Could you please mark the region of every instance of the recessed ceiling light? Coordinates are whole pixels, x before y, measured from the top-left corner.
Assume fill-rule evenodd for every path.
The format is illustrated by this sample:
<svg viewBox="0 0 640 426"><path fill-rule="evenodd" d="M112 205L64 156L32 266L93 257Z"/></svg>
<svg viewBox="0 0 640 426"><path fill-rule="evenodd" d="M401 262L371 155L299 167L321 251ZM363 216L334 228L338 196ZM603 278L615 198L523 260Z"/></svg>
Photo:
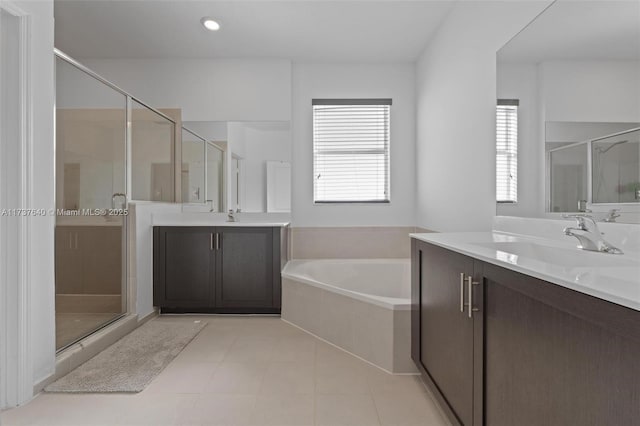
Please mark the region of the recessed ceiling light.
<svg viewBox="0 0 640 426"><path fill-rule="evenodd" d="M208 30L212 31L216 31L220 29L220 26L218 22L209 17L203 17L201 20L202 25Z"/></svg>

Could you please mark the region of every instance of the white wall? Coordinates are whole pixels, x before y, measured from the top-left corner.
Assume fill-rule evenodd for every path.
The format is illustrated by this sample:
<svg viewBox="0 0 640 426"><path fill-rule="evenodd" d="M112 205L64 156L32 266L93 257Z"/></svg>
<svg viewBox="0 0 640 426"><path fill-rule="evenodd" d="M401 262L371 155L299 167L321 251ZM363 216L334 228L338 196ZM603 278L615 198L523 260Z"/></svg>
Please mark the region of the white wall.
<svg viewBox="0 0 640 426"><path fill-rule="evenodd" d="M266 194L266 161L284 161L289 162L291 158L291 138L289 122L247 122L239 123L231 122L229 126L229 146L232 153L242 157L242 192L243 196L240 205L243 212L266 212L267 205Z"/></svg>
<svg viewBox="0 0 640 426"><path fill-rule="evenodd" d="M181 212L181 205L177 203L136 202L129 204L131 214L129 224L132 228L130 232L130 238L135 236L135 243L133 247L135 254L129 257L132 264L129 279L129 285L135 288L135 312L140 320L141 319L154 312L153 299L153 216L157 214L177 214Z"/></svg>
<svg viewBox="0 0 640 426"><path fill-rule="evenodd" d="M292 179L292 220L294 226L312 227L317 226L412 226L414 222L414 210L415 172L413 159L415 147L415 103L414 64L310 64L302 63L293 65L293 104ZM391 117L391 147L390 184L391 203L370 205L313 205L312 120L312 98L392 98Z"/></svg>
<svg viewBox="0 0 640 426"><path fill-rule="evenodd" d="M500 64L497 68L497 99L519 99L518 121L518 202L514 204L502 203L497 205L497 214L504 216L538 217L544 213L544 138L540 131L544 128L541 122L539 104L538 67L533 64Z"/></svg>
<svg viewBox="0 0 640 426"><path fill-rule="evenodd" d="M413 161L415 128L414 111L414 64L366 64L348 65L296 64L293 76L290 60L202 60L190 59L168 60L132 59L79 59L85 65L151 105L160 108L182 108L183 121L291 121L293 116L294 147L292 152L293 210L298 211L296 224L300 226L413 225L414 215L414 187L415 173ZM391 180L391 205L314 206L312 200L311 115L311 99L324 97L393 97L392 115Z"/></svg>
<svg viewBox="0 0 640 426"><path fill-rule="evenodd" d="M227 142L227 122L197 121L189 121L183 120L183 126L194 132L200 136L208 140L220 142Z"/></svg>
<svg viewBox="0 0 640 426"><path fill-rule="evenodd" d="M528 63L499 63L497 71L497 98L514 98L520 100L519 117L519 150L518 203L514 205L500 204L497 208L497 214L528 217L545 217L546 178L545 159L545 122L552 122L603 122L624 123L640 121L640 86L637 79L640 74L640 61L551 61L538 64ZM632 206L626 206L624 210L633 210ZM603 210L597 207L593 210Z"/></svg>
<svg viewBox="0 0 640 426"><path fill-rule="evenodd" d="M476 231L489 230L496 212L495 193L495 115L496 93L496 51L548 5L549 1L484 2L458 2L418 60L416 73L417 89L417 146L416 150L417 188L417 225L437 231Z"/></svg>
<svg viewBox="0 0 640 426"><path fill-rule="evenodd" d="M29 339L19 334L21 319L30 314L21 311L19 302L21 269L19 265L21 243L20 228L25 222L23 218L12 216L0 215L0 299L0 409L17 404L21 399L30 397L30 393L25 391L25 384L31 384L31 366L19 368L24 344ZM20 18L0 8L0 202L0 208L19 207L21 194L16 183L20 183L20 140L21 134L20 103Z"/></svg>
<svg viewBox="0 0 640 426"><path fill-rule="evenodd" d="M32 200L35 208L55 208L55 164L53 108L54 102L54 64L52 52L54 39L53 1L23 1L18 4L31 14L33 32L31 37L33 74L32 81L34 140L32 163L34 178L32 184L33 191ZM34 219L29 242L33 265L29 269L32 286L32 342L34 373L34 384L53 373L55 368L54 291L55 284L54 265L54 217L49 217Z"/></svg>
<svg viewBox="0 0 640 426"><path fill-rule="evenodd" d="M78 59L85 65L138 98L156 108L182 108L182 120L187 121L250 121L290 120L291 112L291 64L289 60L210 59Z"/></svg>
<svg viewBox="0 0 640 426"><path fill-rule="evenodd" d="M206 200L205 187L205 142L198 140L183 132L182 147L182 178L181 182L183 187L182 198L183 202L201 203ZM210 188L214 190L217 188Z"/></svg>
<svg viewBox="0 0 640 426"><path fill-rule="evenodd" d="M7 311L6 304L13 305L14 310L9 323L4 322L0 345L9 342L12 346L10 351L3 347L0 356L0 390L3 394L0 399L0 405L24 403L32 396L33 386L54 372L55 362L54 271L54 216L48 214L29 218L21 217L13 222L19 229L6 240L7 246L0 263L3 274L11 273L4 268L17 270L18 281L0 283L7 297L0 300L3 319ZM15 1L8 5L12 11L29 18L28 51L29 73L23 75L31 95L26 101L29 108L27 122L30 127L23 142L15 138L0 141L4 145L20 143L19 149L14 149L15 173L8 185L4 182L5 188L13 195L5 199L13 200L12 205L2 205L1 208L55 209L54 168L55 164L53 107L54 103L53 42L54 37L53 0L36 1ZM6 265L7 258L13 261L11 265ZM11 375L7 374L6 368L11 368ZM11 257L5 257L9 250Z"/></svg>
<svg viewBox="0 0 640 426"><path fill-rule="evenodd" d="M640 85L637 80L640 75L640 61L551 61L540 64L542 100L544 108L544 121L628 122L640 122Z"/></svg>

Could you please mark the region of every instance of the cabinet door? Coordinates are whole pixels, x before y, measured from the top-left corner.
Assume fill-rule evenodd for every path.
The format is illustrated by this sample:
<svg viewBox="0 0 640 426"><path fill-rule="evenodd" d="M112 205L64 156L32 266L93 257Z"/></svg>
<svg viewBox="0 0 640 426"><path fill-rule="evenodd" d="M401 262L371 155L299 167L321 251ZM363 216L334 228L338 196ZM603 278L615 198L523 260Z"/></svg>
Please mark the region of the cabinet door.
<svg viewBox="0 0 640 426"><path fill-rule="evenodd" d="M640 424L640 312L492 265L486 265L485 270L485 406L486 424L493 426L636 425Z"/></svg>
<svg viewBox="0 0 640 426"><path fill-rule="evenodd" d="M217 252L219 269L216 290L216 306L222 308L272 308L276 305L274 295L274 243L273 228L251 227L218 227L217 231L220 235L220 248Z"/></svg>
<svg viewBox="0 0 640 426"><path fill-rule="evenodd" d="M461 273L465 278L474 274L474 262L471 258L428 244L417 244L420 266L419 276L420 280L420 337L419 360L431 380L438 389L458 422L463 425L473 425L473 402L474 398L473 373L474 355L473 346L474 320L468 315L468 287L466 279L461 283Z"/></svg>
<svg viewBox="0 0 640 426"><path fill-rule="evenodd" d="M56 256L55 257L55 290L56 294L81 294L83 289L82 264L82 252L79 248L78 243L78 227L66 226L56 226L55 233Z"/></svg>
<svg viewBox="0 0 640 426"><path fill-rule="evenodd" d="M215 282L214 242L215 230L211 227L160 227L155 229L154 292L154 304L161 307L200 308L214 306L214 294L213 289Z"/></svg>

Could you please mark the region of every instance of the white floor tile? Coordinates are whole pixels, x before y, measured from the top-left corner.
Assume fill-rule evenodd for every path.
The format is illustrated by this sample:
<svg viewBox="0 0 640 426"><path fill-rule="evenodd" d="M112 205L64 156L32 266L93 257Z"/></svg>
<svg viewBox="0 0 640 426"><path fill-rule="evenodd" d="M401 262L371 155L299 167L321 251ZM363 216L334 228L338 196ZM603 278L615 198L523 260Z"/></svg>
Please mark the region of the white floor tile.
<svg viewBox="0 0 640 426"><path fill-rule="evenodd" d="M250 425L257 398L255 395L234 395L212 394L204 394L199 396L191 412L187 418L185 424L208 426L233 426Z"/></svg>
<svg viewBox="0 0 640 426"><path fill-rule="evenodd" d="M209 382L218 365L217 363L172 363L142 392L149 393L164 393L195 394L204 392L205 387Z"/></svg>
<svg viewBox="0 0 640 426"><path fill-rule="evenodd" d="M313 394L315 385L314 382L314 369L313 364L298 362L273 362L268 367L260 391L260 395L282 395Z"/></svg>
<svg viewBox="0 0 640 426"><path fill-rule="evenodd" d="M316 425L321 426L372 426L380 424L374 402L371 396L367 395L316 395L316 413L315 417Z"/></svg>
<svg viewBox="0 0 640 426"><path fill-rule="evenodd" d="M414 425L435 426L446 425L418 376L393 376L343 351L325 343L276 318L271 317L163 316L158 321L202 321L207 323L205 328L141 394L41 394L25 406L3 412L0 425L92 426L125 425L129 426L156 425L196 426L201 425L271 425L286 426L321 425L334 426Z"/></svg>
<svg viewBox="0 0 640 426"><path fill-rule="evenodd" d="M440 414L431 397L425 393L413 393L411 394L396 394L374 395L374 400L382 426L445 426L449 424Z"/></svg>
<svg viewBox="0 0 640 426"><path fill-rule="evenodd" d="M257 394L263 382L267 369L267 365L260 363L250 364L252 363L245 363L223 362L218 367L204 389L205 393L244 394Z"/></svg>
<svg viewBox="0 0 640 426"><path fill-rule="evenodd" d="M313 395L263 395L258 396L251 423L256 426L299 426L314 425L314 399Z"/></svg>

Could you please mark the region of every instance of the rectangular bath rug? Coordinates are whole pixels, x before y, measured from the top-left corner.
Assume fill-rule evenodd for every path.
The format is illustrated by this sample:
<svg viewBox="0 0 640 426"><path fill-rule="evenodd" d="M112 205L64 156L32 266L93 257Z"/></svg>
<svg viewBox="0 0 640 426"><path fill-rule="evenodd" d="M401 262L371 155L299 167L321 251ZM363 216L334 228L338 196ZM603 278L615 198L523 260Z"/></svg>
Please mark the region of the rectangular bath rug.
<svg viewBox="0 0 640 426"><path fill-rule="evenodd" d="M206 323L196 323L189 321L168 321L155 319L143 325L121 339L65 376L47 386L44 391L49 392L82 393L141 392L183 349L202 329Z"/></svg>

